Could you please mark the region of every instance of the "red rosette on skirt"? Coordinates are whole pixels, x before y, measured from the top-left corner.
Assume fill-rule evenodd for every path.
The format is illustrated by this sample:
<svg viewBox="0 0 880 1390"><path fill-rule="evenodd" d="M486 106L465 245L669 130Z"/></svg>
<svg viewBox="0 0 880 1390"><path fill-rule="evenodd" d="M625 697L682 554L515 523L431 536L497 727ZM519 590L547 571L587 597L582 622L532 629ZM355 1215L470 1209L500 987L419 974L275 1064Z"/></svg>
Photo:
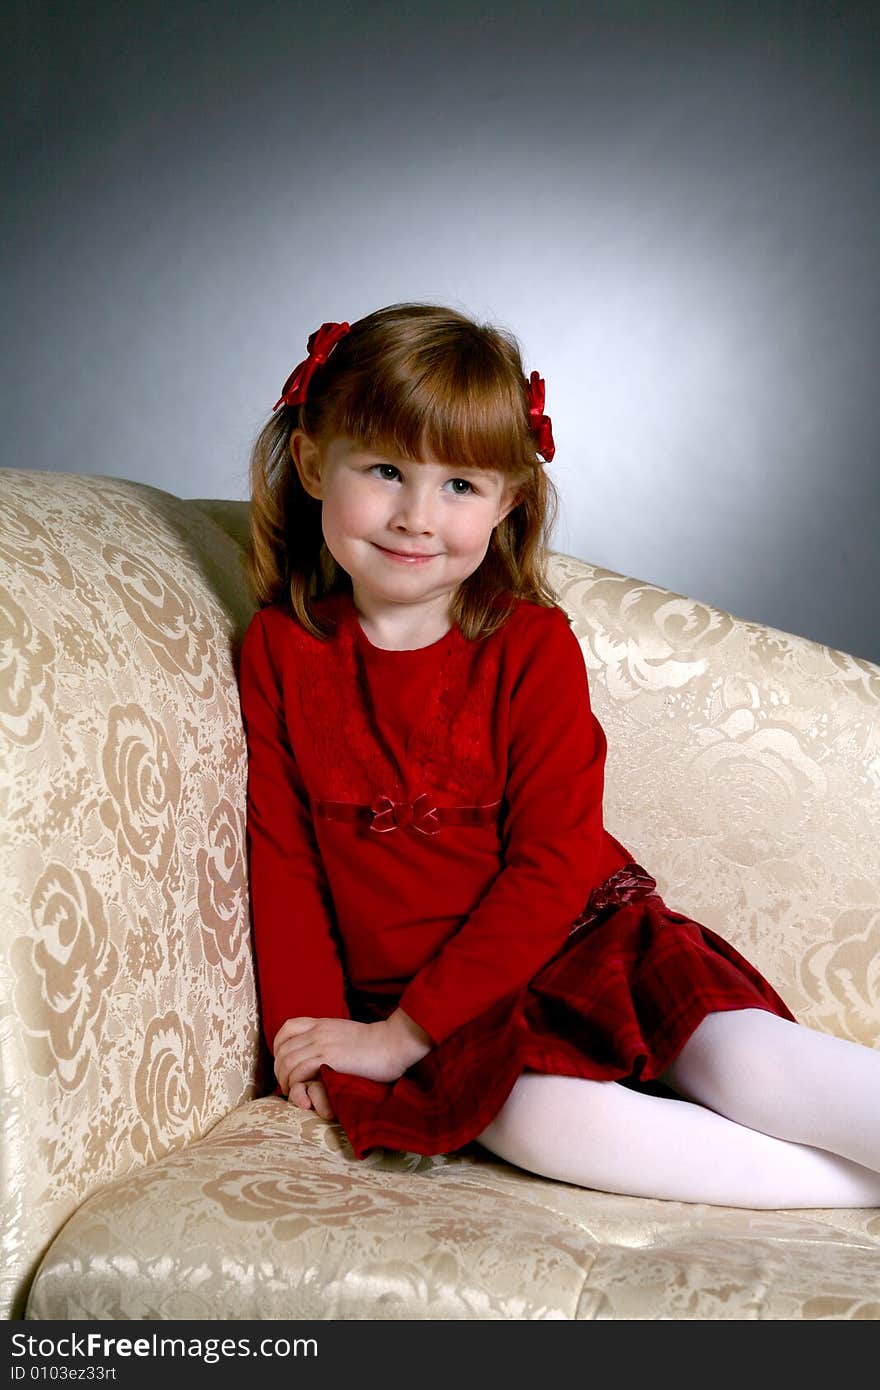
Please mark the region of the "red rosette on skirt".
<svg viewBox="0 0 880 1390"><path fill-rule="evenodd" d="M427 1155L453 1152L474 1140L499 1112L523 1070L614 1081L672 1095L657 1080L707 1013L757 1007L797 1022L781 997L754 966L720 935L666 906L653 879L640 865L630 861L595 889L561 949L528 983L458 1029L391 1084L378 1082L321 1065L320 1073L336 1116L360 1160L375 1146ZM352 999L352 1016L366 1022L389 1016L397 1001L361 993Z"/></svg>

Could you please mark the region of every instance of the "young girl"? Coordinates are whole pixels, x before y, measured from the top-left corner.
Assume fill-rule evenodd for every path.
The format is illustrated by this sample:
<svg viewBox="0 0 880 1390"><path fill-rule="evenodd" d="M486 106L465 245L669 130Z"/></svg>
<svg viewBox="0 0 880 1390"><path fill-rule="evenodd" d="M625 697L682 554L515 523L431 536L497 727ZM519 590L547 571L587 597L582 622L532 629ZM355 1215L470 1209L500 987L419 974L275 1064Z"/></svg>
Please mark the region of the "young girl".
<svg viewBox="0 0 880 1390"><path fill-rule="evenodd" d="M514 337L437 306L398 303L349 324L325 323L310 339L253 451L252 578L260 606L246 634L241 657L241 698L249 752L248 833L253 924L265 1039L273 1054L279 1095L341 1124L358 1159L376 1145L424 1154L448 1153L476 1140L493 1154L540 1175L611 1192L754 1208L880 1206L880 1052L801 1026L771 984L721 936L666 906L652 877L602 825L605 735L591 708L583 653L544 573L557 496L544 467L555 451L539 373L526 378Z"/></svg>

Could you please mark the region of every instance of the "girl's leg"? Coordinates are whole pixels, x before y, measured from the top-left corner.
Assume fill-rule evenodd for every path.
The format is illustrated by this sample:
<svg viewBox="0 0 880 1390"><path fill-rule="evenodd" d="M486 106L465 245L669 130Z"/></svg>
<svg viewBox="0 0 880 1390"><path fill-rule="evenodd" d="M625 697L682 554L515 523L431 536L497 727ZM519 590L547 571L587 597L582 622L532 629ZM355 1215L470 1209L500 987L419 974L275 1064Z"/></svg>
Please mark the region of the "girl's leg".
<svg viewBox="0 0 880 1390"><path fill-rule="evenodd" d="M823 1150L765 1135L685 1099L659 1097L613 1083L524 1071L500 1112L476 1139L493 1154L540 1175L594 1189L636 1196L754 1208L837 1207L870 1207L880 1205L880 1174Z"/></svg>
<svg viewBox="0 0 880 1390"><path fill-rule="evenodd" d="M787 1020L760 1008L711 1013L700 1024L660 1079L674 1090L740 1124L779 1138L815 1146L880 1172L880 1051Z"/></svg>

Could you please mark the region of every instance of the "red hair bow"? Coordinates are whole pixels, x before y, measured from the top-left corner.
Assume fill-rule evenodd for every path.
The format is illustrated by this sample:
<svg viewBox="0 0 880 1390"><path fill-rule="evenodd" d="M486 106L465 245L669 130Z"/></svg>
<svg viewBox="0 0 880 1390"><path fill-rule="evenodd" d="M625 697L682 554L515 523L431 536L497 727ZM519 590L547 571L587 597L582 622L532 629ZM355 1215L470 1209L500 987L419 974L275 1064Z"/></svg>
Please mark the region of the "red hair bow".
<svg viewBox="0 0 880 1390"><path fill-rule="evenodd" d="M280 397L273 408L273 413L282 404L294 406L305 402L309 383L317 367L326 362L337 342L349 332L351 326L347 323L337 323L327 322L309 336L307 344L309 356L296 366L285 383Z"/></svg>
<svg viewBox="0 0 880 1390"><path fill-rule="evenodd" d="M548 463L552 460L555 450L550 417L544 414L545 394L545 383L537 371L533 371L528 382L528 390L529 412L532 429L536 436L536 449Z"/></svg>

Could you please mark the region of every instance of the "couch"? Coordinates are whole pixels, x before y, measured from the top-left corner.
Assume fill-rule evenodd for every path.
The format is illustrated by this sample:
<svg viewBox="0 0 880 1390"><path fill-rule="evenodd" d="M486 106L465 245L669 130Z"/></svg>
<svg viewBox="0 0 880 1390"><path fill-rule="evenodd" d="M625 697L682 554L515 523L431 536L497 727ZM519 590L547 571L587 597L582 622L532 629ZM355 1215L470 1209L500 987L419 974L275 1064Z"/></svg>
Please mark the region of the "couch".
<svg viewBox="0 0 880 1390"><path fill-rule="evenodd" d="M247 503L185 499L124 479L5 469L0 475L0 739L2 743L2 1300L7 1319L880 1319L880 1210L758 1211L610 1195L539 1177L496 1159L477 1144L437 1158L379 1149L357 1162L340 1127L273 1095L274 1077L261 1035L249 923L245 838L246 759L236 680L238 647L254 607L246 582ZM769 977L803 1023L877 1047L880 1039L880 666L567 555L553 554L551 576L583 647L596 711L608 736L606 823L654 876L667 903L725 934Z"/></svg>

